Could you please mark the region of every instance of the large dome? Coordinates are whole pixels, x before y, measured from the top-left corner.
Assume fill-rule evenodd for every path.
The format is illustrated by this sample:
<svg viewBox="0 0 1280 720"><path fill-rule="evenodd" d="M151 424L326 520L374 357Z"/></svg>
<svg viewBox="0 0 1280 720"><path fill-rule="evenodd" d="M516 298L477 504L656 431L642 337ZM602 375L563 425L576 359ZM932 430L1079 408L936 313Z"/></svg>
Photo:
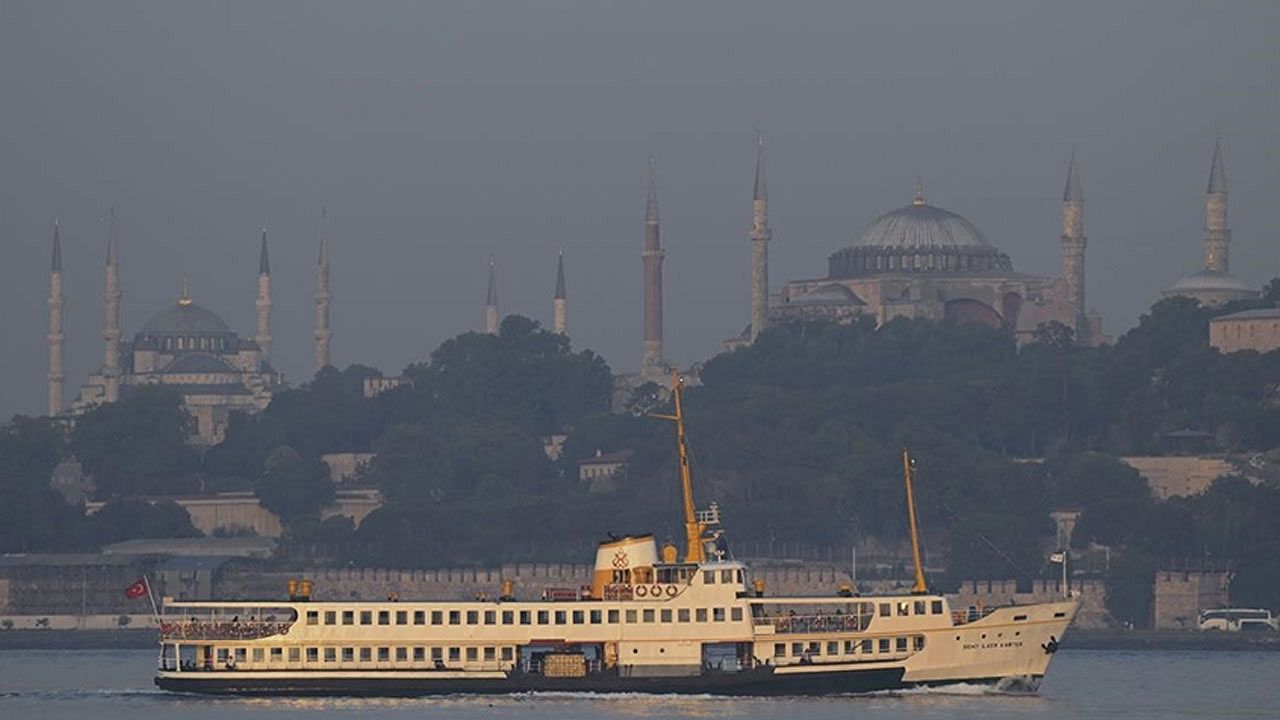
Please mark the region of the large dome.
<svg viewBox="0 0 1280 720"><path fill-rule="evenodd" d="M228 325L213 312L184 299L158 313L146 322L140 331L140 335L227 335L232 333Z"/></svg>
<svg viewBox="0 0 1280 720"><path fill-rule="evenodd" d="M878 217L852 245L856 247L888 247L910 249L953 247L990 247L989 243L978 229L966 218L944 209L926 204L921 197L913 204L893 210Z"/></svg>

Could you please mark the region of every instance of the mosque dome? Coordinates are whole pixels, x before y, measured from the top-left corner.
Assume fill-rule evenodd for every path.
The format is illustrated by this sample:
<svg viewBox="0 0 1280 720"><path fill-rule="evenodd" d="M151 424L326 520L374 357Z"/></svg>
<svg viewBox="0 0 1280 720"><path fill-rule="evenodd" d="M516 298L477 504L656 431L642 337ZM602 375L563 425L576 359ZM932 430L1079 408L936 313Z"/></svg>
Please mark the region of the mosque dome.
<svg viewBox="0 0 1280 720"><path fill-rule="evenodd" d="M829 278L845 278L881 274L922 273L1012 273L1011 260L991 244L974 224L959 214L926 203L921 186L917 185L916 196L911 204L888 212L876 218L851 245L836 252L829 259Z"/></svg>
<svg viewBox="0 0 1280 720"><path fill-rule="evenodd" d="M186 300L173 305L157 313L145 323L140 332L143 335L223 335L232 333L228 325L213 312Z"/></svg>
<svg viewBox="0 0 1280 720"><path fill-rule="evenodd" d="M1166 293L1172 294L1191 291L1214 291L1241 292L1256 296L1257 291L1229 273L1206 270L1202 270L1182 277L1169 287Z"/></svg>

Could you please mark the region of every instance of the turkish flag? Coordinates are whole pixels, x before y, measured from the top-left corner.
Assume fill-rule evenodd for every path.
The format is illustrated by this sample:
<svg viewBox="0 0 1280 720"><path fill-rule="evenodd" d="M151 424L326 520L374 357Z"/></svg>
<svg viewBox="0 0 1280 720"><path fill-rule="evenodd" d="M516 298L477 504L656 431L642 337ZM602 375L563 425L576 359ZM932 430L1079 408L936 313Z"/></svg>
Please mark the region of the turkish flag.
<svg viewBox="0 0 1280 720"><path fill-rule="evenodd" d="M147 586L145 578L141 578L123 590L126 598L131 599L138 599L148 594Z"/></svg>

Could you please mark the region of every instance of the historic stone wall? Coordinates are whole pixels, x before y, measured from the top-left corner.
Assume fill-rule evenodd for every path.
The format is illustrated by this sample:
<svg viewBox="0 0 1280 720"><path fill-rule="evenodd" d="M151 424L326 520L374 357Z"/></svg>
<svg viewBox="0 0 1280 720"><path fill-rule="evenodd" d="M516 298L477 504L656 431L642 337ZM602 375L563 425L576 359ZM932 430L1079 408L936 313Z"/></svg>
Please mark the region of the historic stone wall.
<svg viewBox="0 0 1280 720"><path fill-rule="evenodd" d="M1184 572L1170 571L1159 571L1155 577L1153 619L1154 629L1196 629L1199 611L1229 606L1228 591L1230 576L1224 572L1188 571Z"/></svg>

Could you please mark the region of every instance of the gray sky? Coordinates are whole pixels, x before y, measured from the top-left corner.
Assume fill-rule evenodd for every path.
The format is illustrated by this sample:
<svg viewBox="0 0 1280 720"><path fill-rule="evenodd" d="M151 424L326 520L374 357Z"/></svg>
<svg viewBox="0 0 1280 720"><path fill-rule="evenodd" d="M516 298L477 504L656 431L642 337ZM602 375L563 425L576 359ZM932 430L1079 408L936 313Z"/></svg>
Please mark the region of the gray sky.
<svg viewBox="0 0 1280 720"><path fill-rule="evenodd" d="M647 156L657 155L666 264L667 350L681 364L707 357L747 324L750 198L755 130L764 130L769 156L772 284L825 273L826 257L882 212L907 203L919 173L931 202L967 216L1026 273L1059 273L1059 204L1070 146L1077 144L1086 198L1088 297L1114 335L1128 328L1165 285L1202 264L1203 199L1214 131L1221 129L1231 190L1232 270L1255 285L1280 272L1280 230L1266 217L1280 187L1280 2L892 3L878 10L842 3L747 3L27 2L0 4L0 331L0 416L44 411L49 243L53 216L61 217L65 263L68 402L100 360L105 210L116 205L122 266L124 334L129 338L149 316L175 300L187 275L195 298L247 337L253 333L259 225L269 226L274 286L274 362L296 383L311 376L314 269L320 209L327 204L332 223L334 363L365 362L395 373L453 334L482 326L487 258L498 258L502 310L550 322L556 248L565 247L571 337L623 371L638 368L641 348L641 241Z"/></svg>

